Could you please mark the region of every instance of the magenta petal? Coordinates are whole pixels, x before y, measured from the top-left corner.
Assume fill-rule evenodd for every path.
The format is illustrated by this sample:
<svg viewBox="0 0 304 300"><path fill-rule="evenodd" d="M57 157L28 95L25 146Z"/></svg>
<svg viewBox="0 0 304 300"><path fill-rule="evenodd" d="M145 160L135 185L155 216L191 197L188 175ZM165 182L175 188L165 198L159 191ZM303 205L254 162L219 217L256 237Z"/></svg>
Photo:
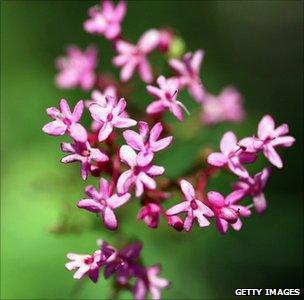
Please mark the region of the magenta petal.
<svg viewBox="0 0 304 300"><path fill-rule="evenodd" d="M121 116L120 116L116 118L115 119L115 120L113 124L115 127L120 128L127 128L133 126L137 124L137 121L133 120L133 119Z"/></svg>
<svg viewBox="0 0 304 300"><path fill-rule="evenodd" d="M57 136L62 135L66 132L67 128L67 124L66 126L61 120L56 120L48 123L42 128L43 132L44 132L50 135Z"/></svg>
<svg viewBox="0 0 304 300"><path fill-rule="evenodd" d="M262 213L266 210L267 205L265 197L263 193L261 193L253 197L253 200L254 206L257 212L261 214Z"/></svg>
<svg viewBox="0 0 304 300"><path fill-rule="evenodd" d="M114 209L123 205L130 199L131 195L132 194L127 193L126 194L119 196L116 194L112 195L107 201L110 206Z"/></svg>
<svg viewBox="0 0 304 300"><path fill-rule="evenodd" d="M222 207L219 214L219 218L223 219L230 223L234 223L237 222L238 218L238 216L236 212L234 210L227 207Z"/></svg>
<svg viewBox="0 0 304 300"><path fill-rule="evenodd" d="M88 210L88 211L96 213L96 212L100 212L102 208L102 205L95 200L91 199L83 199L79 201L77 205L79 208Z"/></svg>
<svg viewBox="0 0 304 300"><path fill-rule="evenodd" d="M151 145L151 149L155 152L165 149L172 141L173 137L171 136L164 138L152 143Z"/></svg>
<svg viewBox="0 0 304 300"><path fill-rule="evenodd" d="M195 197L195 192L193 186L187 181L183 179L182 179L180 183L181 188L183 193L188 201L190 201L194 199Z"/></svg>
<svg viewBox="0 0 304 300"><path fill-rule="evenodd" d="M217 217L216 220L216 226L219 232L223 234L227 232L228 230L229 223L223 219L221 219Z"/></svg>
<svg viewBox="0 0 304 300"><path fill-rule="evenodd" d="M167 105L165 104L163 100L158 100L153 102L147 106L146 111L149 114L156 114L162 112L167 109Z"/></svg>
<svg viewBox="0 0 304 300"><path fill-rule="evenodd" d="M159 122L155 124L152 128L150 132L149 142L152 144L153 143L157 141L163 129L162 124Z"/></svg>
<svg viewBox="0 0 304 300"><path fill-rule="evenodd" d="M285 136L283 137L278 137L271 142L271 145L274 146L290 147L294 144L295 140L296 139L290 136Z"/></svg>
<svg viewBox="0 0 304 300"><path fill-rule="evenodd" d="M70 108L67 101L65 99L61 99L60 104L59 104L62 114L66 117L71 117L72 113L71 114Z"/></svg>
<svg viewBox="0 0 304 300"><path fill-rule="evenodd" d="M104 222L107 228L111 230L116 230L118 226L117 220L113 210L108 207L106 207L102 214L103 216Z"/></svg>
<svg viewBox="0 0 304 300"><path fill-rule="evenodd" d="M258 137L263 140L268 137L272 135L270 134L274 131L275 125L273 118L269 115L265 115L261 120L259 123L258 128Z"/></svg>
<svg viewBox="0 0 304 300"><path fill-rule="evenodd" d="M71 137L76 141L83 142L83 143L87 141L88 138L87 133L85 129L81 124L77 123L73 124L69 127L69 132Z"/></svg>
<svg viewBox="0 0 304 300"><path fill-rule="evenodd" d="M273 165L279 168L282 168L283 166L283 165L282 161L280 157L276 151L271 145L267 145L264 149L264 154Z"/></svg>
<svg viewBox="0 0 304 300"><path fill-rule="evenodd" d="M187 211L189 207L189 203L185 201L183 202L182 202L172 207L168 210L167 209L166 214L170 216L171 215L175 215L180 213L183 212Z"/></svg>
<svg viewBox="0 0 304 300"><path fill-rule="evenodd" d="M235 135L233 132L229 131L230 132L226 132L223 136L220 143L220 148L223 154L228 155L229 155L229 153L233 151L237 143L237 140Z"/></svg>
<svg viewBox="0 0 304 300"><path fill-rule="evenodd" d="M72 118L75 123L77 123L80 119L82 115L84 107L84 103L82 100L78 102L75 107L72 115Z"/></svg>
<svg viewBox="0 0 304 300"><path fill-rule="evenodd" d="M98 281L99 273L99 269L97 268L92 269L94 270L90 270L90 272L88 274L89 278L95 283Z"/></svg>
<svg viewBox="0 0 304 300"><path fill-rule="evenodd" d="M249 164L254 162L257 158L257 154L255 153L251 153L242 151L239 155L240 162L245 164Z"/></svg>
<svg viewBox="0 0 304 300"><path fill-rule="evenodd" d="M242 189L238 189L232 192L226 197L225 201L227 205L236 203L238 201L242 199L245 195L245 191Z"/></svg>
<svg viewBox="0 0 304 300"><path fill-rule="evenodd" d="M131 147L127 145L122 145L120 149L120 157L122 161L126 163L131 167L132 167L136 166L137 162L136 163L137 158L137 154L136 153Z"/></svg>
<svg viewBox="0 0 304 300"><path fill-rule="evenodd" d="M209 155L207 159L208 163L214 166L220 167L225 165L227 163L227 159L226 156L219 152L214 152Z"/></svg>
<svg viewBox="0 0 304 300"><path fill-rule="evenodd" d="M225 205L225 200L223 196L219 193L214 191L210 191L209 193L208 191L207 197L209 202L213 205L217 207L221 207Z"/></svg>
<svg viewBox="0 0 304 300"><path fill-rule="evenodd" d="M148 150L149 151L144 150L140 152L139 151L137 158L137 164L140 166L145 166L149 164L152 160L154 155L153 152Z"/></svg>
<svg viewBox="0 0 304 300"><path fill-rule="evenodd" d="M113 130L113 127L111 123L109 122L105 122L101 128L98 134L98 139L100 142L106 140L109 136Z"/></svg>
<svg viewBox="0 0 304 300"><path fill-rule="evenodd" d="M118 193L122 194L126 193L134 182L134 179L132 170L128 170L128 171L123 172L120 176L117 182L117 189Z"/></svg>
<svg viewBox="0 0 304 300"><path fill-rule="evenodd" d="M123 132L123 135L128 145L132 147L134 149L139 151L143 149L144 147L143 140L142 136L135 132L131 130L127 130Z"/></svg>
<svg viewBox="0 0 304 300"><path fill-rule="evenodd" d="M152 166L148 169L146 173L151 176L163 175L161 174L163 174L165 170L164 167L155 165Z"/></svg>

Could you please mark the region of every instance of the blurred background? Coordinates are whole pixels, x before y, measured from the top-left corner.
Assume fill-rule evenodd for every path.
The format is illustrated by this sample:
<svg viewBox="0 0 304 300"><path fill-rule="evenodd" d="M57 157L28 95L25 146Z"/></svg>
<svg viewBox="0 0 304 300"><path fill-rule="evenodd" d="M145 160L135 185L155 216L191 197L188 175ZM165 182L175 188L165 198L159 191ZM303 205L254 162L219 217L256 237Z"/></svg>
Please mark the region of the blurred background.
<svg viewBox="0 0 304 300"><path fill-rule="evenodd" d="M100 70L117 74L110 61L114 54L109 43L102 38L90 35L83 31L82 24L87 17L87 9L98 2L84 1L1 1L1 242L1 299L103 299L108 297L111 283L102 279L96 284L84 281L79 285L64 267L66 252L87 253L96 249L95 238L102 238L117 245L126 234L131 238L144 241L143 258L147 264L161 263L163 267L162 275L172 281L172 288L163 293L163 299L206 299L233 298L235 288L303 288L303 28L303 1L128 1L128 12L123 25L124 36L134 43L147 28L173 27L184 39L189 50L203 48L206 52L201 75L206 88L213 93L218 93L223 86L234 84L244 96L247 119L239 125L223 124L210 129L198 125L198 108L186 93L182 95L184 103L191 108L191 117L182 125L168 117L176 136L175 145L158 156L158 160L166 166L168 177L177 178L192 165L201 149L205 147L217 149L220 138L225 131L234 130L240 138L255 133L258 121L265 113L270 113L278 124L289 123L291 133L298 140L293 148L280 150L285 165L283 170L274 170L265 193L269 207L263 216L255 215L245 220L241 232L230 231L222 237L213 226L203 230L196 228L189 234L175 232L164 223L154 231L135 221L138 205L135 200L119 210L121 232L117 234L105 230L98 219L84 211L78 211L74 203L83 196L84 182L79 178L79 166L60 164L59 138L48 137L40 130L47 121L45 107L56 106L60 98L66 98L73 104L79 99L88 99L89 95L78 90L66 91L57 89L54 84L54 58L63 53L66 45L72 43L85 47L89 44L96 44L100 51ZM211 181L209 188L227 193L233 178L221 173ZM140 91L131 98L132 105L143 109L152 99L144 91L144 85L136 80ZM259 161L252 172L260 170L266 161ZM123 293L121 299L129 299L131 294Z"/></svg>

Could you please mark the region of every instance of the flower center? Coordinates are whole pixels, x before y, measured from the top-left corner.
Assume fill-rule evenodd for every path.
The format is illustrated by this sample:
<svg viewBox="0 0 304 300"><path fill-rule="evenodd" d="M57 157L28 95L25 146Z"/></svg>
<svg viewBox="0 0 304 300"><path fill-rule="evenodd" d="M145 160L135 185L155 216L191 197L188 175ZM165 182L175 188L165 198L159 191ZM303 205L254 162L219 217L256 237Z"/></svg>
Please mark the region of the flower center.
<svg viewBox="0 0 304 300"><path fill-rule="evenodd" d="M86 157L90 156L90 150L84 149L81 153L81 155Z"/></svg>
<svg viewBox="0 0 304 300"><path fill-rule="evenodd" d="M109 115L108 113L107 120L107 121L111 122L113 119L113 115L111 112Z"/></svg>
<svg viewBox="0 0 304 300"><path fill-rule="evenodd" d="M85 259L84 258L84 263L88 265L92 264L94 260L93 257L89 257Z"/></svg>
<svg viewBox="0 0 304 300"><path fill-rule="evenodd" d="M195 200L193 199L190 204L190 205L193 210L195 210L199 207L198 206Z"/></svg>
<svg viewBox="0 0 304 300"><path fill-rule="evenodd" d="M135 166L133 170L133 172L135 176L139 175L140 172L140 168L137 166Z"/></svg>

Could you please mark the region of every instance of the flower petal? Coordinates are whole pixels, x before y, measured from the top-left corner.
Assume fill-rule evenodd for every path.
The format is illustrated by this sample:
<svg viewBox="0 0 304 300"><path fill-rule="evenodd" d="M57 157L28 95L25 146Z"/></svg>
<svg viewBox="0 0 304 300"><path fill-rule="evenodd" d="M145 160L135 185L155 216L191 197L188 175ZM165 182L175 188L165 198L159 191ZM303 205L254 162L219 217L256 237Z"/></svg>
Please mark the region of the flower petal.
<svg viewBox="0 0 304 300"><path fill-rule="evenodd" d="M43 132L44 132L47 134L55 136L63 135L66 131L67 129L67 125L66 125L60 120L56 120L51 122L50 122L43 126L45 127L42 128Z"/></svg>
<svg viewBox="0 0 304 300"><path fill-rule="evenodd" d="M113 210L110 208L108 207L107 206L103 212L102 217L103 215L104 222L107 228L111 230L116 230L118 226L117 220Z"/></svg>
<svg viewBox="0 0 304 300"><path fill-rule="evenodd" d="M261 120L259 123L258 128L258 137L263 140L268 137L271 137L273 132L275 128L275 124L273 118L269 115L265 115Z"/></svg>
<svg viewBox="0 0 304 300"><path fill-rule="evenodd" d="M208 191L207 197L209 202L213 205L217 207L221 207L225 205L225 200L223 196L219 193L214 191L210 191L209 193Z"/></svg>
<svg viewBox="0 0 304 300"><path fill-rule="evenodd" d="M103 207L100 203L95 200L91 199L81 199L78 203L77 205L78 207L79 208L87 210L91 212L99 212L101 211Z"/></svg>
<svg viewBox="0 0 304 300"><path fill-rule="evenodd" d="M123 134L124 138L129 146L130 146L134 149L139 151L144 149L144 145L142 136L135 132L136 131L128 130L127 130L123 132Z"/></svg>
<svg viewBox="0 0 304 300"><path fill-rule="evenodd" d="M188 211L189 207L189 203L186 201L184 201L172 207L166 211L166 214L169 215L169 216L178 214L182 212Z"/></svg>
<svg viewBox="0 0 304 300"><path fill-rule="evenodd" d="M225 165L227 163L227 159L226 156L219 152L214 152L209 155L207 159L208 163L214 166L220 167Z"/></svg>
<svg viewBox="0 0 304 300"><path fill-rule="evenodd" d="M78 123L74 123L69 127L69 131L70 135L75 141L82 142L86 142L88 138L86 130L82 125Z"/></svg>
<svg viewBox="0 0 304 300"><path fill-rule="evenodd" d="M120 157L123 162L127 164L131 167L132 167L136 166L137 162L136 163L137 156L136 152L128 145L122 145L120 149Z"/></svg>
<svg viewBox="0 0 304 300"><path fill-rule="evenodd" d="M231 152L233 151L237 143L237 140L235 134L231 131L227 131L223 136L220 143L220 148L223 154L227 155L226 156Z"/></svg>

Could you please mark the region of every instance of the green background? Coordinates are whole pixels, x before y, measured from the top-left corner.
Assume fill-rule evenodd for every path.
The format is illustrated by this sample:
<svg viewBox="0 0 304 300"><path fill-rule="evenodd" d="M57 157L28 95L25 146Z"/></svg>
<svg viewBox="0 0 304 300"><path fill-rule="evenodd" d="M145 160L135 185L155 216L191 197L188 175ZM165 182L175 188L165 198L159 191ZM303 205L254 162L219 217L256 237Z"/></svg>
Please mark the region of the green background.
<svg viewBox="0 0 304 300"><path fill-rule="evenodd" d="M210 92L217 93L224 85L233 84L244 94L247 119L241 125L224 124L211 129L199 127L197 123L197 108L184 92L181 99L191 108L192 116L182 126L170 118L176 137L174 145L157 157L166 166L169 177L177 178L192 164L201 147L217 148L221 135L227 130L234 130L240 137L253 134L260 118L267 113L272 114L278 123L287 122L297 141L293 148L281 150L285 166L283 170L274 170L266 190L268 208L264 216L255 215L244 221L244 228L239 232L230 231L224 236L218 234L213 226L202 230L196 228L189 234L175 232L162 223L158 230L150 230L143 224L135 221L138 204L136 200L119 210L121 232L116 234L105 230L94 215L76 209L75 202L83 196L84 184L78 174L78 166L65 166L60 163L59 138L52 138L42 134L41 128L48 121L44 108L56 105L63 96L73 103L89 95L78 91L61 91L54 86L54 58L63 53L65 45L73 43L84 47L92 42L99 46L101 59L100 70L117 73L110 63L113 53L109 44L102 38L86 34L82 29L82 23L86 18L86 10L96 2L86 1L1 1L1 242L1 299L67 299L72 297L90 299L107 298L111 283L101 279L96 286L90 282L76 283L72 278L72 274L64 269L66 252L87 253L96 249L95 240L100 237L114 244L121 243L123 237L138 238L144 242L143 259L148 264L159 263L163 265L162 275L172 281L173 287L163 293L163 299L204 299L233 297L235 288L303 288L303 55L303 1L297 1L136 1L128 2L128 13L122 26L125 37L135 42L144 30L154 27L168 26L175 29L184 39L190 50L201 48L207 51L202 70L203 83ZM226 193L233 178L224 173L213 179L209 188ZM152 99L144 92L144 85L139 82L140 90L129 101L142 109ZM263 160L258 162L253 171L258 171L266 164ZM131 294L125 293L120 296L127 300ZM51 233L55 226L60 234Z"/></svg>

